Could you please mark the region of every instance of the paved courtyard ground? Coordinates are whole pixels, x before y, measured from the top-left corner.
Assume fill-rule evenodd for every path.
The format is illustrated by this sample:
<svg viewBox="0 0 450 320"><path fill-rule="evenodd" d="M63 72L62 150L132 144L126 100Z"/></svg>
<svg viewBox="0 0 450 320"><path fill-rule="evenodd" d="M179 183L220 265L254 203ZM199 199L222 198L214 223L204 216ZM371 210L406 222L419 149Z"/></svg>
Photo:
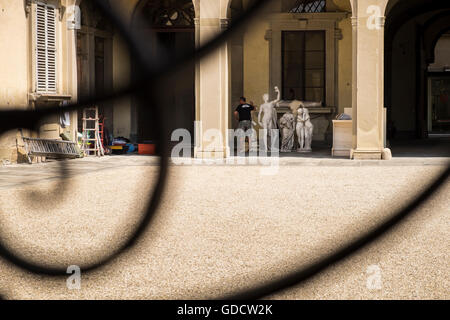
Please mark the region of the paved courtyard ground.
<svg viewBox="0 0 450 320"><path fill-rule="evenodd" d="M415 195L445 168L449 158L404 158L388 161L359 162L350 160L282 158L276 175L261 175L261 166L216 165L212 166L198 164L170 167L168 184L157 215L150 228L132 249L101 269L82 275L81 290L68 290L65 279L38 276L22 271L0 259L0 294L11 299L167 299L220 297L261 282L276 278L328 253L382 221ZM61 180L61 162L29 165L15 165L0 167L0 239L27 258L54 266L82 265L97 260L119 245L138 223L159 168L155 158L134 156L118 156L65 161L67 180ZM276 299L450 299L450 209L449 202L450 186L449 182L411 217L381 240L303 284L270 297ZM374 269L379 270L381 285L378 289L366 286Z"/></svg>

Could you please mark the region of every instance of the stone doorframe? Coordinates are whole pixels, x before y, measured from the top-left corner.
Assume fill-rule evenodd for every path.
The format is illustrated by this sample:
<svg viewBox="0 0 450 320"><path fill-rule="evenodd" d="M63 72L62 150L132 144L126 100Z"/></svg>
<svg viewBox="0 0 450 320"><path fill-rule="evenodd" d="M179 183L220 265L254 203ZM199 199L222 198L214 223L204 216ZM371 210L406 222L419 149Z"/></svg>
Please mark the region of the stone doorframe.
<svg viewBox="0 0 450 320"><path fill-rule="evenodd" d="M326 65L325 69L326 75L325 81L326 91L326 97L324 102L326 106L335 107L338 100L338 51L337 40L342 39L342 34L338 26L338 22L350 15L346 12L331 12L327 13L312 13L302 14L284 13L272 14L270 17L270 28L266 33L266 38L269 42L269 59L270 63L269 80L270 88L277 86L282 88L282 31L325 31L326 49Z"/></svg>

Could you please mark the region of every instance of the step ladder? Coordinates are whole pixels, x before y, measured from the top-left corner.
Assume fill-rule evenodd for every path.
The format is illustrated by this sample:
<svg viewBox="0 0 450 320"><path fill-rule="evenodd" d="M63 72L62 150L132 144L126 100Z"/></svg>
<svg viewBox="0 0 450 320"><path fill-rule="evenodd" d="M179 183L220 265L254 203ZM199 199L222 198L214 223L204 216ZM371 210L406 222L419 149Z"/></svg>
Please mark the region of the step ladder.
<svg viewBox="0 0 450 320"><path fill-rule="evenodd" d="M104 156L104 151L102 142L100 137L99 130L99 119L98 108L97 106L91 107L83 109L83 115L82 120L83 124L82 141L82 148L86 156L94 155L99 156Z"/></svg>

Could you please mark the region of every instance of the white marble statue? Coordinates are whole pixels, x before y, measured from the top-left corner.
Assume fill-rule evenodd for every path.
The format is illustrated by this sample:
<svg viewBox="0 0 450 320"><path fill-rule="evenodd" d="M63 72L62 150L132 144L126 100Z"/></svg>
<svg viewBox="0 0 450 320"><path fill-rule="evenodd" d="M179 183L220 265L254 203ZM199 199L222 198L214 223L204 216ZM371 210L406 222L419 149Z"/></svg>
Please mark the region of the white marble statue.
<svg viewBox="0 0 450 320"><path fill-rule="evenodd" d="M277 99L269 102L269 94L267 93L263 95L263 99L264 103L260 107L258 118L258 123L262 128L268 130L264 136L264 148L267 152L268 148L268 144L267 141L269 136L271 136L271 129L277 129L277 115L276 106L280 101L280 92L277 86L274 89L277 94ZM261 122L261 117L262 113L264 115Z"/></svg>
<svg viewBox="0 0 450 320"><path fill-rule="evenodd" d="M279 122L279 126L281 131L282 139L281 148L280 152L292 152L294 146L295 134L295 119L294 115L290 112L286 112L281 118Z"/></svg>
<svg viewBox="0 0 450 320"><path fill-rule="evenodd" d="M299 148L298 149L299 152L312 152L311 146L314 126L311 122L308 109L302 103L297 111L297 123L296 128L298 139Z"/></svg>

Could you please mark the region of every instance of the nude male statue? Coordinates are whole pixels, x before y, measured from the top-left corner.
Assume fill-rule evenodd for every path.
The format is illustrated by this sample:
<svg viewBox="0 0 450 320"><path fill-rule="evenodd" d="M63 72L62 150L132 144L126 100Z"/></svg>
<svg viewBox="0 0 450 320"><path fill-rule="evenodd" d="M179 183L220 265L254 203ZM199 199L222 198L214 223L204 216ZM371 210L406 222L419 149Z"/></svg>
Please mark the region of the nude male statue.
<svg viewBox="0 0 450 320"><path fill-rule="evenodd" d="M271 133L271 129L277 129L277 112L275 108L280 101L280 91L278 87L273 88L277 94L277 99L269 102L269 94L264 94L263 99L264 103L260 107L258 118L258 122L262 128L267 130L264 136L264 147L267 152L268 148L267 137L270 136L272 140ZM261 119L261 114L264 114L262 120Z"/></svg>
<svg viewBox="0 0 450 320"><path fill-rule="evenodd" d="M299 108L297 112L297 123L296 128L298 139L299 147L298 151L303 152L310 152L311 148L313 132L314 127L310 120L310 117L308 109L304 107L303 102Z"/></svg>

